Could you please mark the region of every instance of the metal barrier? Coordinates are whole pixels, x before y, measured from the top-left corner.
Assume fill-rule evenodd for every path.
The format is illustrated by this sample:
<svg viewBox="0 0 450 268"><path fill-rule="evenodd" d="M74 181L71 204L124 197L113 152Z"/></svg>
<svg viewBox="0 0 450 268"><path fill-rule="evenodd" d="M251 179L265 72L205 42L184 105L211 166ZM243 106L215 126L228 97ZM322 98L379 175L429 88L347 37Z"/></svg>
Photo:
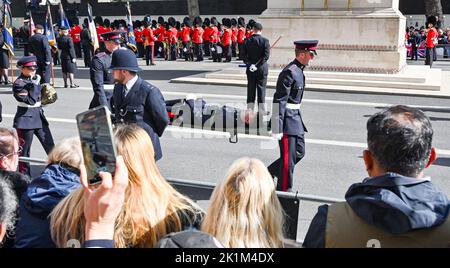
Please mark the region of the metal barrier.
<svg viewBox="0 0 450 268"><path fill-rule="evenodd" d="M318 202L319 203L330 204L345 201L340 199L294 193L277 191L277 195L285 213L285 230L286 238L296 241L297 239L297 230L300 205L300 201ZM216 185L215 183L168 178L170 184L181 193L196 201L210 200L213 191ZM20 157L20 161L37 164L48 164L45 160L33 158Z"/></svg>

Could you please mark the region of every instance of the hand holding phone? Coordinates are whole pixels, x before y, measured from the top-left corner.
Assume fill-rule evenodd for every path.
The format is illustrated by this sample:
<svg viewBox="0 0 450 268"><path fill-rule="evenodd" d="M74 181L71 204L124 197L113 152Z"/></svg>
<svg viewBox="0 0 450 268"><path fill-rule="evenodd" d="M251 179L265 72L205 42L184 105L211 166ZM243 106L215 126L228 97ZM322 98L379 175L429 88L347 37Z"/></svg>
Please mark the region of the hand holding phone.
<svg viewBox="0 0 450 268"><path fill-rule="evenodd" d="M90 185L101 183L101 178L99 175L100 172L107 172L114 174L116 166L116 155L112 129L111 114L109 110L106 106L100 106L77 115L77 122L82 149L84 161L87 171L87 178Z"/></svg>

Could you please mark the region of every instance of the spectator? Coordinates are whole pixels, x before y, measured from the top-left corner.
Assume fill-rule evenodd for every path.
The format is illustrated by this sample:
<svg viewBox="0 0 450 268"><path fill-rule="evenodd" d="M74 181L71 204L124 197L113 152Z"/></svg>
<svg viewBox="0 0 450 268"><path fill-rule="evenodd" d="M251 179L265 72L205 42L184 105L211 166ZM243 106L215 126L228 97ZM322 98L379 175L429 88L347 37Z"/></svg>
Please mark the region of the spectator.
<svg viewBox="0 0 450 268"><path fill-rule="evenodd" d="M373 246L390 247L448 247L450 239L450 222L448 215L450 207L449 202L445 194L436 188L429 177L424 177L424 170L431 165L436 158L436 152L432 145L433 131L429 118L420 110L404 106L395 106L374 115L367 121L368 139L368 150L364 150L364 161L369 177L361 183L356 183L350 187L345 196L347 202L321 206L312 221L304 242L304 247L369 247Z"/></svg>
<svg viewBox="0 0 450 268"><path fill-rule="evenodd" d="M55 146L48 156L48 165L39 177L33 180L29 186L25 194L20 199L19 213L20 217L17 224L16 233L17 233L15 247L38 248L52 248L56 246L51 239L48 216L56 205L65 197L77 188L80 188L79 167L82 162L81 144L78 138L73 138L64 140Z"/></svg>
<svg viewBox="0 0 450 268"><path fill-rule="evenodd" d="M275 190L275 184L269 172L262 162L256 159L242 158L233 163L228 172L225 181L216 187L211 198L211 204L207 214L202 225L202 231L210 234L215 237L227 248L270 248L283 246L283 211Z"/></svg>
<svg viewBox="0 0 450 268"><path fill-rule="evenodd" d="M5 181L11 185L13 190L15 194L16 199L19 200L21 195L25 192L31 180L29 177L16 172L19 162L19 154L23 148L19 144L19 140L15 131L4 128L0 128L0 181ZM4 242L3 247L8 248L13 247L14 243L14 235L11 233Z"/></svg>
<svg viewBox="0 0 450 268"><path fill-rule="evenodd" d="M154 247L159 240L168 233L180 231L191 228L199 228L203 215L201 209L192 201L179 193L162 177L155 162L153 146L150 138L144 130L135 125L122 125L115 130L115 142L117 154L123 156L129 175L129 184L125 196L125 206L116 220L114 236L115 247ZM77 239L81 242L85 241L84 228L86 224L83 212L85 199L82 188L73 192L57 205L51 214L51 227L52 237L58 247L64 247L69 239Z"/></svg>
<svg viewBox="0 0 450 268"><path fill-rule="evenodd" d="M0 246L8 230L11 231L14 229L15 216L15 212L17 207L17 199L13 192L9 183L4 179L2 175L0 175Z"/></svg>

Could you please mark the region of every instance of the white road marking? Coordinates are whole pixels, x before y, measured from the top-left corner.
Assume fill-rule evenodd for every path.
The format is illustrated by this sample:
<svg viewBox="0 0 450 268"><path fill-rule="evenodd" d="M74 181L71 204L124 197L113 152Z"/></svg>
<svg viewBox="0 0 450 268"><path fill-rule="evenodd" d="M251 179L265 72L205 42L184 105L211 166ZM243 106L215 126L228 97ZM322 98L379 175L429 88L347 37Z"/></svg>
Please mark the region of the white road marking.
<svg viewBox="0 0 450 268"><path fill-rule="evenodd" d="M207 130L191 128L184 128L173 126L168 126L167 131L174 133L189 133L202 135L217 136L222 136L228 138L231 136L228 132L223 132ZM366 143L351 142L343 141L328 140L312 139L305 139L306 143L310 144L335 146L355 148L367 148ZM249 139L270 140L274 140L274 138L267 136L261 136L249 134L240 134L239 132L238 137L240 139ZM68 119L48 117L47 118L48 121L53 122L63 123L76 124L76 119ZM450 150L442 149L437 149L438 155L450 156ZM3 114L3 118L14 118L15 115L11 114Z"/></svg>
<svg viewBox="0 0 450 268"><path fill-rule="evenodd" d="M388 107L393 106L398 104L390 103L364 102L350 101L331 100L319 99L312 99L304 98L303 103L321 104L340 105L348 106L369 107ZM233 100L237 101L241 100L245 101L247 96L241 95L212 94L206 93L192 93L184 92L166 91L162 91L162 94L166 96L174 96L180 98L186 97L186 95L191 94L195 95L199 98L223 99L228 100ZM408 105L411 107L419 108L423 109L440 110L450 111L450 106L436 106L414 105ZM67 90L75 90L92 91L92 87L78 87L80 88L72 89L68 88ZM273 97L266 97L266 101L271 102L273 101ZM62 85L55 88L58 89L63 89Z"/></svg>

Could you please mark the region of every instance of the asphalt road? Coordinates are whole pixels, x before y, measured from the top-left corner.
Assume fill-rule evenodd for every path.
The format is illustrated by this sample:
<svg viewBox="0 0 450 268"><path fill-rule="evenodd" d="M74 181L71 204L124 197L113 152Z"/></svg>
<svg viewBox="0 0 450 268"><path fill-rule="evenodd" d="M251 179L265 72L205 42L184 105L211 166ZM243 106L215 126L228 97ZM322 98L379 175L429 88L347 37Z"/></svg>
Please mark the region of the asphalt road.
<svg viewBox="0 0 450 268"><path fill-rule="evenodd" d="M304 97L304 103L302 107L302 115L309 131L307 135L306 156L296 167L295 174L294 189L302 193L338 198L343 198L347 189L352 183L359 182L367 176L361 156L365 146L366 134L365 124L369 116L391 105L400 104L420 106L430 116L435 132L434 145L441 151L438 160L426 172L440 188L450 196L450 99L369 94L355 94L306 91ZM210 136L203 134L191 134L169 129L162 138L163 158L158 164L164 177L213 182L222 180L228 168L236 159L246 156L258 158L268 165L280 155L277 144L273 141L241 136L238 144L231 144L226 137L220 135ZM163 62L158 61L156 66L150 67L141 73L142 77L160 88L166 99L180 98L189 93L194 93L205 98L208 102L241 104L245 102L246 90L241 87L177 84L168 83L170 79L188 75L199 75L207 71L218 70L222 68L238 68L236 62L230 64L206 62L205 63ZM57 102L45 108L45 113L50 122L52 132L56 141L78 135L74 115L86 110L93 95L87 69L81 68L77 74L77 83L83 87L76 89L58 88L59 98ZM9 88L2 87L0 97L3 107L3 121L0 126L11 127L16 105ZM298 239L302 240L317 207L317 203L303 202L299 222ZM31 149L32 158L45 158L45 153L36 138ZM56 85L63 85L60 68L56 68ZM273 95L273 90L267 90L268 102Z"/></svg>

